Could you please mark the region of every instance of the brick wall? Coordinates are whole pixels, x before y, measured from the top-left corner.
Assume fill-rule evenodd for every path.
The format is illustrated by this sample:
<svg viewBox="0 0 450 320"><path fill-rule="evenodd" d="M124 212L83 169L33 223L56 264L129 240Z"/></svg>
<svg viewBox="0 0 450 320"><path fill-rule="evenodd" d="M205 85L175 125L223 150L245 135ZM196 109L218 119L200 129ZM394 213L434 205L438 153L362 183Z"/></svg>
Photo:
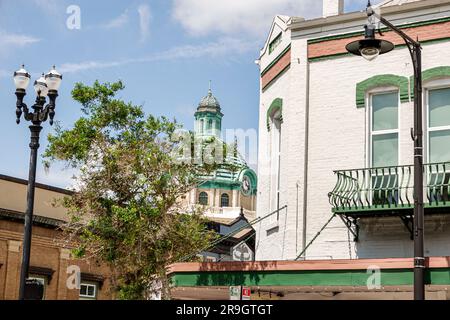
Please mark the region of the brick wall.
<svg viewBox="0 0 450 320"><path fill-rule="evenodd" d="M308 56L310 59L345 53L347 52L345 46L350 42L365 38L362 36L357 36L348 38L331 40L309 44L308 51ZM427 41L441 39L450 37L450 21L435 24L403 29L408 35L414 39L418 38L421 41ZM382 36L377 35L377 38L392 42L396 45L404 45L404 40L392 31L389 32L384 32Z"/></svg>
<svg viewBox="0 0 450 320"><path fill-rule="evenodd" d="M262 87L263 89L267 87L267 85L283 72L289 66L291 62L291 50L289 49L282 55L276 63L267 70L261 78L262 83Z"/></svg>
<svg viewBox="0 0 450 320"><path fill-rule="evenodd" d="M30 266L50 269L54 271L45 289L45 300L51 300L64 299L77 300L80 292L76 289L69 289L66 284L69 274L67 274L67 267L73 265L79 266L82 273L87 273L104 276L104 280L103 285L98 292L97 299L111 299L112 294L108 276L110 270L105 266L99 265L91 261L84 261L71 259L67 249L63 249L60 242L61 236L61 231L34 226L31 251ZM22 255L22 246L23 224L18 222L0 220L0 265L0 300L3 299L13 300L18 299L19 291L19 280Z"/></svg>

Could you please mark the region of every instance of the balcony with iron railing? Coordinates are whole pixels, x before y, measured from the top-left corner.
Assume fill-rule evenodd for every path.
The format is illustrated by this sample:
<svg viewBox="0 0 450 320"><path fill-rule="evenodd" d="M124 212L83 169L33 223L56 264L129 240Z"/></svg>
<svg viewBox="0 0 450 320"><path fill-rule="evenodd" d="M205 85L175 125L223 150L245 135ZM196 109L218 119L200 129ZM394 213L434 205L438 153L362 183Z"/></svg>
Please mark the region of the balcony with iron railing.
<svg viewBox="0 0 450 320"><path fill-rule="evenodd" d="M403 165L401 166L340 170L334 172L337 178L336 186L329 194L329 200L334 213L356 216L379 215L402 212L412 212L414 205L413 191L414 187L414 165ZM425 212L442 212L450 208L450 162L426 164L423 167L424 178Z"/></svg>
<svg viewBox="0 0 450 320"><path fill-rule="evenodd" d="M354 236L356 242L359 237L359 222L361 218L374 217L399 217L413 238L414 182L414 165L402 165L398 166L343 170L334 171L337 181L335 187L328 195L334 215L338 215L344 222L349 230ZM423 164L424 188L424 214L437 214L450 213L450 162Z"/></svg>

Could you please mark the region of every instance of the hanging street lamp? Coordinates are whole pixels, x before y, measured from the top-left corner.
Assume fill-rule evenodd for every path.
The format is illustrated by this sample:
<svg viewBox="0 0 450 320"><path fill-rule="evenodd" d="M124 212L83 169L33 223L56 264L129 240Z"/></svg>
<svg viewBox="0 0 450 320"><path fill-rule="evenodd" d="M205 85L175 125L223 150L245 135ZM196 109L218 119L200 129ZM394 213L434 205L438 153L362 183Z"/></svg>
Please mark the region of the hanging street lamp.
<svg viewBox="0 0 450 320"><path fill-rule="evenodd" d="M14 73L14 81L16 89L15 94L17 98L16 107L16 123L19 124L22 116L27 121L31 122L30 129L31 135L30 150L31 148L28 184L27 191L27 205L24 220L24 229L23 252L20 276L19 299L24 301L26 288L26 282L28 277L30 261L30 255L32 232L33 211L34 203L37 153L39 146L39 136L42 129L41 124L49 119L50 125L52 125L55 114L56 100L62 79L62 75L56 71L54 66L46 75L42 74L42 76L34 82L34 89L37 95L35 103L31 111L23 101L28 86L30 81L30 74L26 71L23 65L20 69ZM50 101L45 105L47 96Z"/></svg>
<svg viewBox="0 0 450 320"><path fill-rule="evenodd" d="M365 27L365 39L349 43L346 47L347 51L353 54L361 56L370 61L372 61L380 55L387 53L394 49L394 44L388 41L375 38L375 19L378 19L381 23L401 37L405 42L411 56L414 70L414 128L412 134L414 142L414 300L425 300L425 294L424 278L425 268L424 245L424 215L423 192L423 136L422 113L422 74L421 47L420 43L409 36L380 15L374 11L369 0L368 5L366 10L369 22Z"/></svg>

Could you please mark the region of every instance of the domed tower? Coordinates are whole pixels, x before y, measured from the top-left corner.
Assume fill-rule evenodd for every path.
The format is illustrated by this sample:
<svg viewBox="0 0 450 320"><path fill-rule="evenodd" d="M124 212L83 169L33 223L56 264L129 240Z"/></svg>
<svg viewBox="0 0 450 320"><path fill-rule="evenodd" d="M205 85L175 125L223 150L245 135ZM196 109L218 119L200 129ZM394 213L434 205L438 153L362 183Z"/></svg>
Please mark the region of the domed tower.
<svg viewBox="0 0 450 320"><path fill-rule="evenodd" d="M219 138L221 135L221 127L223 114L221 113L221 109L220 104L216 97L212 94L211 85L208 91L208 95L201 99L196 111L195 116L195 131L197 136L209 137L213 136Z"/></svg>

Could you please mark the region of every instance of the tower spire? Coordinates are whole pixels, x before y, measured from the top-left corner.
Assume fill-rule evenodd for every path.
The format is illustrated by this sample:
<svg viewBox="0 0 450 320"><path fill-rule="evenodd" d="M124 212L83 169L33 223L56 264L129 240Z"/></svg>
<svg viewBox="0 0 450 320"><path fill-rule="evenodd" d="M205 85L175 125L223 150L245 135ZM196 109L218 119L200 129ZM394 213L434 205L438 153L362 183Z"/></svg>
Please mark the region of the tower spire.
<svg viewBox="0 0 450 320"><path fill-rule="evenodd" d="M209 80L209 86L208 93L211 94L212 94L211 83L213 81Z"/></svg>

